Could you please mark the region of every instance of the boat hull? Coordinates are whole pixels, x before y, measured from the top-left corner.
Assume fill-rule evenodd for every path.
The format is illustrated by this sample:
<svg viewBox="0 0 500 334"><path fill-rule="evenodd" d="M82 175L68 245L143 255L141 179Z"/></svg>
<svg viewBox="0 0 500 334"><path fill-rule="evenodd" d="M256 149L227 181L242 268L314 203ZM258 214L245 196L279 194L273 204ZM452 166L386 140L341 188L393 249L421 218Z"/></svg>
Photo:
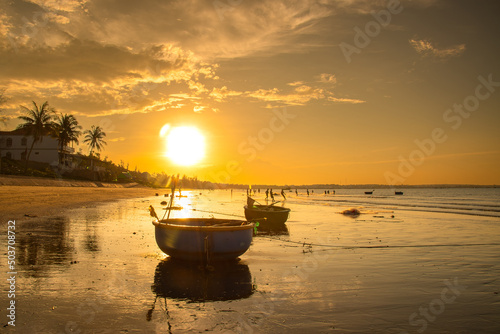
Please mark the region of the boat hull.
<svg viewBox="0 0 500 334"><path fill-rule="evenodd" d="M252 221L257 221L260 219L265 218L265 220L259 221L259 225L275 225L284 224L287 220L289 216L290 210L289 208L285 208L265 205L255 205L251 207L250 208L248 205L244 206L245 216L247 220Z"/></svg>
<svg viewBox="0 0 500 334"><path fill-rule="evenodd" d="M215 261L235 259L247 251L252 241L254 224L245 221L222 219L190 218L186 219L172 219L152 222L155 227L155 236L158 247L165 253L173 258L194 261Z"/></svg>

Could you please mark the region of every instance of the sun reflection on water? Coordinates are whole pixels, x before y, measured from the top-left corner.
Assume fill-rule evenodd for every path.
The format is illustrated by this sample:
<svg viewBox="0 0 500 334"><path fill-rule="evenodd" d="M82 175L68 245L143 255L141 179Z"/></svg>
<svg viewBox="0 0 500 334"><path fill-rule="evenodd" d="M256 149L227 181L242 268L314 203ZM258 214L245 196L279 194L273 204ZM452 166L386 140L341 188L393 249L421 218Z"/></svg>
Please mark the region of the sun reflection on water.
<svg viewBox="0 0 500 334"><path fill-rule="evenodd" d="M183 191L179 192L176 192L172 203L172 208L179 207L182 209L178 210L171 210L170 214L169 216L167 211L165 218L180 218L190 218L194 217L193 214L193 205L195 201L195 196L196 196L194 191ZM168 206L164 208L164 209L168 209ZM170 200L168 202L170 205Z"/></svg>

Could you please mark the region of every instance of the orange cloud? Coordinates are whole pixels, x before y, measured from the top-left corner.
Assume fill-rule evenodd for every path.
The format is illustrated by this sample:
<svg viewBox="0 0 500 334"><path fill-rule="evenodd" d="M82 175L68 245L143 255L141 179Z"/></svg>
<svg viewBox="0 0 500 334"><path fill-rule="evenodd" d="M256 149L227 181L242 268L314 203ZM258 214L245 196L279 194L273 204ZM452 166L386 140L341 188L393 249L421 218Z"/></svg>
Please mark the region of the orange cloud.
<svg viewBox="0 0 500 334"><path fill-rule="evenodd" d="M465 52L466 48L465 44L458 45L445 49L439 49L432 45L431 41L425 40L418 40L412 39L408 41L412 47L420 54L424 56L434 56L442 59L446 58L459 56Z"/></svg>

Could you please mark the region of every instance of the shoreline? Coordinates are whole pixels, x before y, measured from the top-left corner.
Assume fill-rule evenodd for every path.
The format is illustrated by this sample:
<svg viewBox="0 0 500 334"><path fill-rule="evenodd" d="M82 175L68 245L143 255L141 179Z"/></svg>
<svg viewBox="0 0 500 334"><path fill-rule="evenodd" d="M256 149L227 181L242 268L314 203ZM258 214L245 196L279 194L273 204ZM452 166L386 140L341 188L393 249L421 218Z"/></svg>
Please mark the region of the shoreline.
<svg viewBox="0 0 500 334"><path fill-rule="evenodd" d="M10 177L0 176L0 201L2 205L0 212L0 224L4 224L11 220L24 220L32 218L56 215L67 209L73 208L93 206L97 204L114 200L154 196L158 190L135 184L116 184L88 181L66 180L58 180L28 177Z"/></svg>
<svg viewBox="0 0 500 334"><path fill-rule="evenodd" d="M492 188L496 189L500 186L496 184L410 184L404 185L371 184L312 184L288 185L290 184L277 185L251 184L254 189L260 188L262 189L269 188L284 189L288 188L293 189L423 189L438 189L461 188ZM80 187L103 187L120 188L137 186L137 183L110 183L86 180L61 179L57 179L42 177L11 175L0 175L0 186L5 185L17 185L21 186L25 185L42 186ZM245 184L230 184L226 189L245 189L249 186Z"/></svg>
<svg viewBox="0 0 500 334"><path fill-rule="evenodd" d="M10 176L0 175L0 201L2 205L0 211L0 226L10 220L26 220L37 217L53 216L58 214L62 214L65 209L84 207L94 207L99 204L115 200L150 197L160 192L169 192L168 188L152 188L134 183L107 183L95 181L70 180L20 176Z"/></svg>
<svg viewBox="0 0 500 334"><path fill-rule="evenodd" d="M5 175L0 175L0 186L32 186L55 187L89 187L112 188L121 188L142 187L147 188L147 187L134 183L111 183L96 181L65 179L56 179L40 177Z"/></svg>

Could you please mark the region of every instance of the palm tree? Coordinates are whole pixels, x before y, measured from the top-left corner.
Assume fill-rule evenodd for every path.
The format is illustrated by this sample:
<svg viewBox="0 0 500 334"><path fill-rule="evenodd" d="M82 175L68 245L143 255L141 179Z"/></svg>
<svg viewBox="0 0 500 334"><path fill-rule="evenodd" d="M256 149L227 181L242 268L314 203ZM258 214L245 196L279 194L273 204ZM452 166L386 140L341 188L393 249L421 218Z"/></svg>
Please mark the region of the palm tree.
<svg viewBox="0 0 500 334"><path fill-rule="evenodd" d="M49 107L48 101L44 102L39 108L37 104L32 100L33 106L32 110L22 105L21 107L27 115L17 117L25 122L19 125L18 125L17 129L25 130L27 134L33 137L33 141L30 148L26 158L25 173L26 173L30 156L33 148L36 142L43 140L43 136L45 136L51 133L53 128L53 117L54 109Z"/></svg>
<svg viewBox="0 0 500 334"><path fill-rule="evenodd" d="M78 123L78 122L73 115L63 114L65 115L61 115L57 117L56 122L54 125L54 136L58 139L59 143L59 149L61 153L60 160L60 164L64 159L65 154L63 148L73 142L77 144L79 143L78 138L81 134L81 131L79 131L82 127Z"/></svg>
<svg viewBox="0 0 500 334"><path fill-rule="evenodd" d="M91 167L93 168L93 164L92 156L94 149L98 151L102 150L104 145L106 145L106 141L105 143L104 138L106 136L105 132L103 132L101 127L99 126L91 126L91 130L88 130L84 131L85 136L84 143L88 143L89 149L90 149L89 154L91 158Z"/></svg>

